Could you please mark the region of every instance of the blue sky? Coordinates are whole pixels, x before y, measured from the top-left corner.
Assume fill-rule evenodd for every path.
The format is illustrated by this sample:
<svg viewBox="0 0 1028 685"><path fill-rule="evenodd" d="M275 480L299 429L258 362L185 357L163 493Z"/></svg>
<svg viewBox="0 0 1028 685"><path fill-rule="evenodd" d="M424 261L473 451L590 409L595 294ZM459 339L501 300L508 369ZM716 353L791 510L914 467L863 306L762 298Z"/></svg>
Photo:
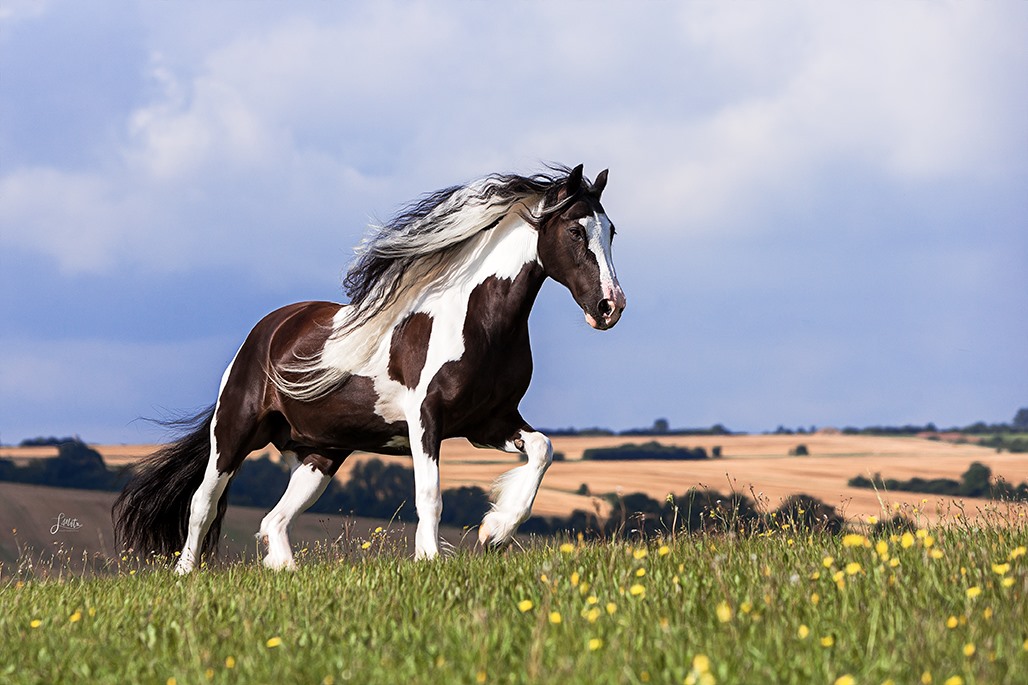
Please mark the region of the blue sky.
<svg viewBox="0 0 1028 685"><path fill-rule="evenodd" d="M0 439L9 444L38 435L78 434L93 442L160 440L162 431L136 419L211 404L222 370L251 326L268 311L295 300L341 298L340 277L366 224L425 192L496 171L533 172L549 161L612 169L604 204L619 230L614 259L630 305L616 329L590 330L568 294L553 282L545 287L531 319L537 371L522 411L535 426L642 426L664 416L676 427L714 424L752 432L788 426L1007 421L1028 401L1028 216L1028 3L620 2L105 2L5 0L0 12Z"/></svg>

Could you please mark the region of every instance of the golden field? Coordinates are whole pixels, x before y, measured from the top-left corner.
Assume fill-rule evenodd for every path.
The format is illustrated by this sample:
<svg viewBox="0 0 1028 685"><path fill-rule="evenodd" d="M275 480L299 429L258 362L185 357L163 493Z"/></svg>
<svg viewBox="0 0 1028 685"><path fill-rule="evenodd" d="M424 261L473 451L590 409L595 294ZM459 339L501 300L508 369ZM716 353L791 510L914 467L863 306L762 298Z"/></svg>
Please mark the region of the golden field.
<svg viewBox="0 0 1028 685"><path fill-rule="evenodd" d="M593 497L576 494L583 483L592 494L642 492L661 500L669 493L680 495L695 486L725 493L731 490L761 499L772 509L791 494L806 493L834 506L850 519L882 514L883 506L908 505L932 521L945 512L954 513L952 499L914 493L877 493L873 490L850 488L845 483L856 475L871 476L879 472L884 478L959 478L972 462L979 461L992 468L993 475L1015 484L1028 479L1028 454L997 453L993 448L914 437L857 436L827 433L796 435L660 436L660 443L687 447L722 448L722 458L702 461L581 461L582 451L594 447L605 447L652 440L650 436L554 437L554 450L563 453L567 460L554 462L544 479L533 512L542 515L565 515L576 509L605 511L606 504ZM495 478L518 463L515 455L475 448L462 439L444 442L441 471L443 489L469 484L488 489ZM153 450L151 445L94 445L110 465L130 464ZM0 456L22 460L56 455L55 448L2 448ZM345 480L356 461L373 458L404 464L410 459L357 453L347 460L336 477ZM961 501L968 516L985 509L989 501L969 499ZM806 445L811 456L788 457L789 450L800 444ZM278 458L270 446L266 451Z"/></svg>

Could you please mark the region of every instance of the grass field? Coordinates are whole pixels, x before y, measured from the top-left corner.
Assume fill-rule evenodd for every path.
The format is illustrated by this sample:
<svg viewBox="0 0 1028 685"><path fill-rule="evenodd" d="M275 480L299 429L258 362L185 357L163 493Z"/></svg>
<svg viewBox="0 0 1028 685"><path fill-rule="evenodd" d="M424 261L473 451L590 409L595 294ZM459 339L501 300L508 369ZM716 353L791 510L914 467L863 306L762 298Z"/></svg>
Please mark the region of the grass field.
<svg viewBox="0 0 1028 685"><path fill-rule="evenodd" d="M177 579L164 568L122 561L111 577L49 581L6 579L0 587L0 681L10 683L63 682L118 683L494 683L962 683L1028 683L1028 528L1022 518L999 526L956 518L942 527L869 538L857 533L838 537L810 536L785 523L766 537L688 536L649 544L559 542L496 554L461 553L431 562L415 562L397 553L388 537L374 536L358 558L342 558L325 548L300 554L300 571L274 574L251 562Z"/></svg>

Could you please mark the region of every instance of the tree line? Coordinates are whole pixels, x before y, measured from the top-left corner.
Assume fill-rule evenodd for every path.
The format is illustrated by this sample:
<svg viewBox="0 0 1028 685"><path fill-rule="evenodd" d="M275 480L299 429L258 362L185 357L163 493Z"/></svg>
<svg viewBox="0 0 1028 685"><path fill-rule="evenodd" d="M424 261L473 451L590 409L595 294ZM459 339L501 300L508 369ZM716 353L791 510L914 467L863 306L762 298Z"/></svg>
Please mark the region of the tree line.
<svg viewBox="0 0 1028 685"><path fill-rule="evenodd" d="M849 487L870 488L889 491L900 491L949 496L1000 499L1012 501L1028 501L1028 481L1015 486L1002 480L993 481L991 468L979 462L974 462L962 475L960 480L945 478L928 479L916 477L907 480L885 479L877 472L872 478L857 476L848 481Z"/></svg>

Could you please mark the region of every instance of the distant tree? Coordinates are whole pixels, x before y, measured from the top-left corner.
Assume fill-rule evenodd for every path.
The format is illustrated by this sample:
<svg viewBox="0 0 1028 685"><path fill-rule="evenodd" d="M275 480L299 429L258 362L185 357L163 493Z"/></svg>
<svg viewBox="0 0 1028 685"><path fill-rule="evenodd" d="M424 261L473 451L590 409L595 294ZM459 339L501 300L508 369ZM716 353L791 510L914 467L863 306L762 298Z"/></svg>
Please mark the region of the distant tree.
<svg viewBox="0 0 1028 685"><path fill-rule="evenodd" d="M968 497L989 497L990 493L991 479L991 469L980 462L974 462L962 476L962 481L959 488L959 494Z"/></svg>
<svg viewBox="0 0 1028 685"><path fill-rule="evenodd" d="M829 505L811 496L804 494L796 494L787 498L775 512L775 521L768 522L772 528L783 523L788 523L795 529L803 531L837 534L842 530L844 523L843 517L839 515L834 506Z"/></svg>
<svg viewBox="0 0 1028 685"><path fill-rule="evenodd" d="M789 450L789 456L809 456L809 450L805 444L798 444L797 446Z"/></svg>
<svg viewBox="0 0 1028 685"><path fill-rule="evenodd" d="M1012 422L1012 425L1015 430L1024 431L1028 431L1028 408L1020 408L1016 414Z"/></svg>
<svg viewBox="0 0 1028 685"><path fill-rule="evenodd" d="M654 421L652 432L655 434L665 434L669 432L670 428L669 421L665 418L659 418Z"/></svg>

